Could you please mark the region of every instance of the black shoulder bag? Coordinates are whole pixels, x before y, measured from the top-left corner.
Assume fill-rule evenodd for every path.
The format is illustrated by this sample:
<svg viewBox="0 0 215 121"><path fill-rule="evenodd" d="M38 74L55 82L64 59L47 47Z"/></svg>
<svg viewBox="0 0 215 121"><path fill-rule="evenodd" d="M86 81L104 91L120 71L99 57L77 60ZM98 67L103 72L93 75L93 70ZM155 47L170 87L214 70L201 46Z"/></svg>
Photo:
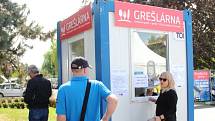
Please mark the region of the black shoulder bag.
<svg viewBox="0 0 215 121"><path fill-rule="evenodd" d="M86 92L85 90L85 95L82 107L81 118L80 116L80 121L84 121L86 110L89 96L90 88L91 88L91 84L88 79L87 83Z"/></svg>

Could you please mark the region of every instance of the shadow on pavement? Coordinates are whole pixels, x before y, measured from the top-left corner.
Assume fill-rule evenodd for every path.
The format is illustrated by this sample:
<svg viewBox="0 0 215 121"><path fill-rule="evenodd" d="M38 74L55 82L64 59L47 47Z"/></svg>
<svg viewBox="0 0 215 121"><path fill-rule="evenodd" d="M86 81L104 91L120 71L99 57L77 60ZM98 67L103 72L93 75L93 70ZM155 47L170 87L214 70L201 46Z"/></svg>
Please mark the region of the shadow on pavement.
<svg viewBox="0 0 215 121"><path fill-rule="evenodd" d="M195 103L194 105L194 109L200 109L211 108L215 108L215 104L209 104L199 103Z"/></svg>

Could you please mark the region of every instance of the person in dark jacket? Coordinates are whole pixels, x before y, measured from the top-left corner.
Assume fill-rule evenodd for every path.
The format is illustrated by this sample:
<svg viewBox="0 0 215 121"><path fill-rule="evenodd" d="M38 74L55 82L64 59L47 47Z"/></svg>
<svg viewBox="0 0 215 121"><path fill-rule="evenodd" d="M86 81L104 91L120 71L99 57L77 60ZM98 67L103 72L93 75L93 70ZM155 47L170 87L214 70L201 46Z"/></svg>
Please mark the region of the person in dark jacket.
<svg viewBox="0 0 215 121"><path fill-rule="evenodd" d="M48 116L49 110L48 112L49 99L52 94L51 84L49 80L45 79L42 74L39 74L39 72L38 68L34 65L30 65L28 68L28 73L31 78L28 82L26 90L24 94L24 102L28 104L29 112L29 121L48 121Z"/></svg>
<svg viewBox="0 0 215 121"><path fill-rule="evenodd" d="M176 109L177 101L178 99L177 94L175 90L175 83L173 79L172 74L169 72L163 72L160 76L159 81L160 79L161 92L157 100L152 98L150 98L150 101L155 102L157 104L156 107L156 116L154 117L155 121L176 121Z"/></svg>

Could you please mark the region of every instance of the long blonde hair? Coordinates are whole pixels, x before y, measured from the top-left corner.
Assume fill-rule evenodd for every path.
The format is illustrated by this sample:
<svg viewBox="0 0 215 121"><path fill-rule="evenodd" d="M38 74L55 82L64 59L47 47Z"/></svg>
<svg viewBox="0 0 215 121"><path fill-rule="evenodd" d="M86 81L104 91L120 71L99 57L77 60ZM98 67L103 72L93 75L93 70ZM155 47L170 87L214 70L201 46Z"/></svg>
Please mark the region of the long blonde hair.
<svg viewBox="0 0 215 121"><path fill-rule="evenodd" d="M167 91L171 89L175 90L175 82L171 73L167 71L168 72L162 72L160 76L160 78L163 78L167 79L168 83L168 84L167 88L163 89L162 88L162 92L163 92Z"/></svg>

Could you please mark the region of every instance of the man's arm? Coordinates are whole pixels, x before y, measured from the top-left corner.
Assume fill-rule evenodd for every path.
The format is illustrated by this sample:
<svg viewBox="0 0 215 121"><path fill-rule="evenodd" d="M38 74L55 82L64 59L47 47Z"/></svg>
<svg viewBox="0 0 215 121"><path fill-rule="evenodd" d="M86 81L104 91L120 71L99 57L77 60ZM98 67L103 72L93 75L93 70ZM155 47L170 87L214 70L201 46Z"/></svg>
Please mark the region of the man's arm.
<svg viewBox="0 0 215 121"><path fill-rule="evenodd" d="M24 98L24 102L28 103L26 104L32 103L32 102L35 97L34 92L34 85L32 80L29 80L27 86L27 87L25 91Z"/></svg>
<svg viewBox="0 0 215 121"><path fill-rule="evenodd" d="M57 115L57 121L66 121L66 116L64 115Z"/></svg>
<svg viewBox="0 0 215 121"><path fill-rule="evenodd" d="M117 106L118 101L117 97L113 94L111 94L107 97L106 101L107 99L107 110L104 115L101 121L108 121L111 116L115 110Z"/></svg>
<svg viewBox="0 0 215 121"><path fill-rule="evenodd" d="M48 79L48 84L49 92L48 96L51 97L52 93L52 90L51 83Z"/></svg>
<svg viewBox="0 0 215 121"><path fill-rule="evenodd" d="M65 97L66 97L64 92L64 88L61 88L61 86L58 90L56 102L56 109L57 117L57 121L66 121L66 104Z"/></svg>

